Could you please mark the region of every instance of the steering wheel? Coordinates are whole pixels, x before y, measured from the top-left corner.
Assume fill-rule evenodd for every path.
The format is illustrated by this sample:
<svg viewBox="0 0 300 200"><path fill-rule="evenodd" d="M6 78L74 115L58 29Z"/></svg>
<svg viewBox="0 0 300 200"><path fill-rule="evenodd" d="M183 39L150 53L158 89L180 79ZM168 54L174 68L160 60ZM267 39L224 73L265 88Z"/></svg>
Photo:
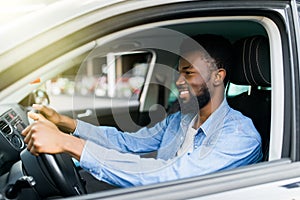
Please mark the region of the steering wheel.
<svg viewBox="0 0 300 200"><path fill-rule="evenodd" d="M47 197L58 195L65 196L63 197L87 194L83 179L80 176L72 159L69 155L64 153L58 154L43 154L36 156L32 155L26 148L20 154L24 169L27 173L35 179L36 183L35 187L40 196Z"/></svg>

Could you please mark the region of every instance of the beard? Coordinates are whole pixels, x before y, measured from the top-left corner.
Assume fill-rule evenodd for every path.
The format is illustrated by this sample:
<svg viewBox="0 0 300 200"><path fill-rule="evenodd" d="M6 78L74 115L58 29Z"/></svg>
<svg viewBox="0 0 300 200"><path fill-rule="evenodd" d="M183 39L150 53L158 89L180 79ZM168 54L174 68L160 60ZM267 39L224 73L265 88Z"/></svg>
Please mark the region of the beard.
<svg viewBox="0 0 300 200"><path fill-rule="evenodd" d="M190 91L191 99L190 97L189 101L186 102L185 103L183 99L179 98L179 103L181 110L182 113L185 114L191 113L192 114L197 114L201 108L202 108L206 105L207 105L211 98L210 93L207 87L205 87L202 94L197 96L193 95L192 96Z"/></svg>

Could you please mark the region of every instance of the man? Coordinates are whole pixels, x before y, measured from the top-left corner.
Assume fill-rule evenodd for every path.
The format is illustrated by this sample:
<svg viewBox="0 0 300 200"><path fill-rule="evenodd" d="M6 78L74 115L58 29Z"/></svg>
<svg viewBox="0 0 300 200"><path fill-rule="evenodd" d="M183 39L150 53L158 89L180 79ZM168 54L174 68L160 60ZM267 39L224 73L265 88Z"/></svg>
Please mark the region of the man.
<svg viewBox="0 0 300 200"><path fill-rule="evenodd" d="M176 82L179 92L181 111L171 115L151 128L144 128L134 133L121 132L112 127L94 126L87 123L64 116L45 106L33 105L42 114L29 113L29 117L36 121L27 127L22 133L28 149L32 154L37 155L41 153L57 153L66 152L80 161L80 165L98 179L114 185L125 187L149 184L201 175L258 162L262 158L261 145L261 139L251 120L229 107L224 96L225 86L226 69L230 64L231 44L222 37L214 35L200 35L193 38L199 43L188 38L181 47L181 57L179 61L179 76ZM157 158L142 158L138 154L157 151ZM61 130L74 133L72 135L64 134Z"/></svg>

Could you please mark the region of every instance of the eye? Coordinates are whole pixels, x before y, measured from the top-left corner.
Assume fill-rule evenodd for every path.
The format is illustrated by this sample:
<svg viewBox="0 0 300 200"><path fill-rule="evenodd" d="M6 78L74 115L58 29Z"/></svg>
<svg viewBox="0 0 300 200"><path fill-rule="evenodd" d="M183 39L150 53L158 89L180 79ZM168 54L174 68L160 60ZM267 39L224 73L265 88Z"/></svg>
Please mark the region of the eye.
<svg viewBox="0 0 300 200"><path fill-rule="evenodd" d="M186 75L190 75L194 73L191 71L186 71L184 72Z"/></svg>

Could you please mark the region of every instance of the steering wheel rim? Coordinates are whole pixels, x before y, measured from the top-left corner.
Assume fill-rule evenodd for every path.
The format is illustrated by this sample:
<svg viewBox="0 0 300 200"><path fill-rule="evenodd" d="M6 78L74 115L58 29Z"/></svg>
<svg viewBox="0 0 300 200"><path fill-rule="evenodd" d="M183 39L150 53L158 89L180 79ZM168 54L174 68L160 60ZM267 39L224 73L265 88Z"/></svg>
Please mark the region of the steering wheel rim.
<svg viewBox="0 0 300 200"><path fill-rule="evenodd" d="M84 186L83 181L75 166L73 161L72 160L71 156L65 153L61 153L59 154L42 154L37 157L46 166L47 170L52 178L54 182L57 186L59 191L60 191L62 196L72 196L86 194L86 189Z"/></svg>
<svg viewBox="0 0 300 200"><path fill-rule="evenodd" d="M41 154L37 156L32 155L26 148L20 153L23 169L26 175L32 176L36 182L35 188L37 192L41 197L46 198L59 195L64 197L81 195L82 194L87 194L84 182L76 168L76 167L70 155L64 153L60 154Z"/></svg>

